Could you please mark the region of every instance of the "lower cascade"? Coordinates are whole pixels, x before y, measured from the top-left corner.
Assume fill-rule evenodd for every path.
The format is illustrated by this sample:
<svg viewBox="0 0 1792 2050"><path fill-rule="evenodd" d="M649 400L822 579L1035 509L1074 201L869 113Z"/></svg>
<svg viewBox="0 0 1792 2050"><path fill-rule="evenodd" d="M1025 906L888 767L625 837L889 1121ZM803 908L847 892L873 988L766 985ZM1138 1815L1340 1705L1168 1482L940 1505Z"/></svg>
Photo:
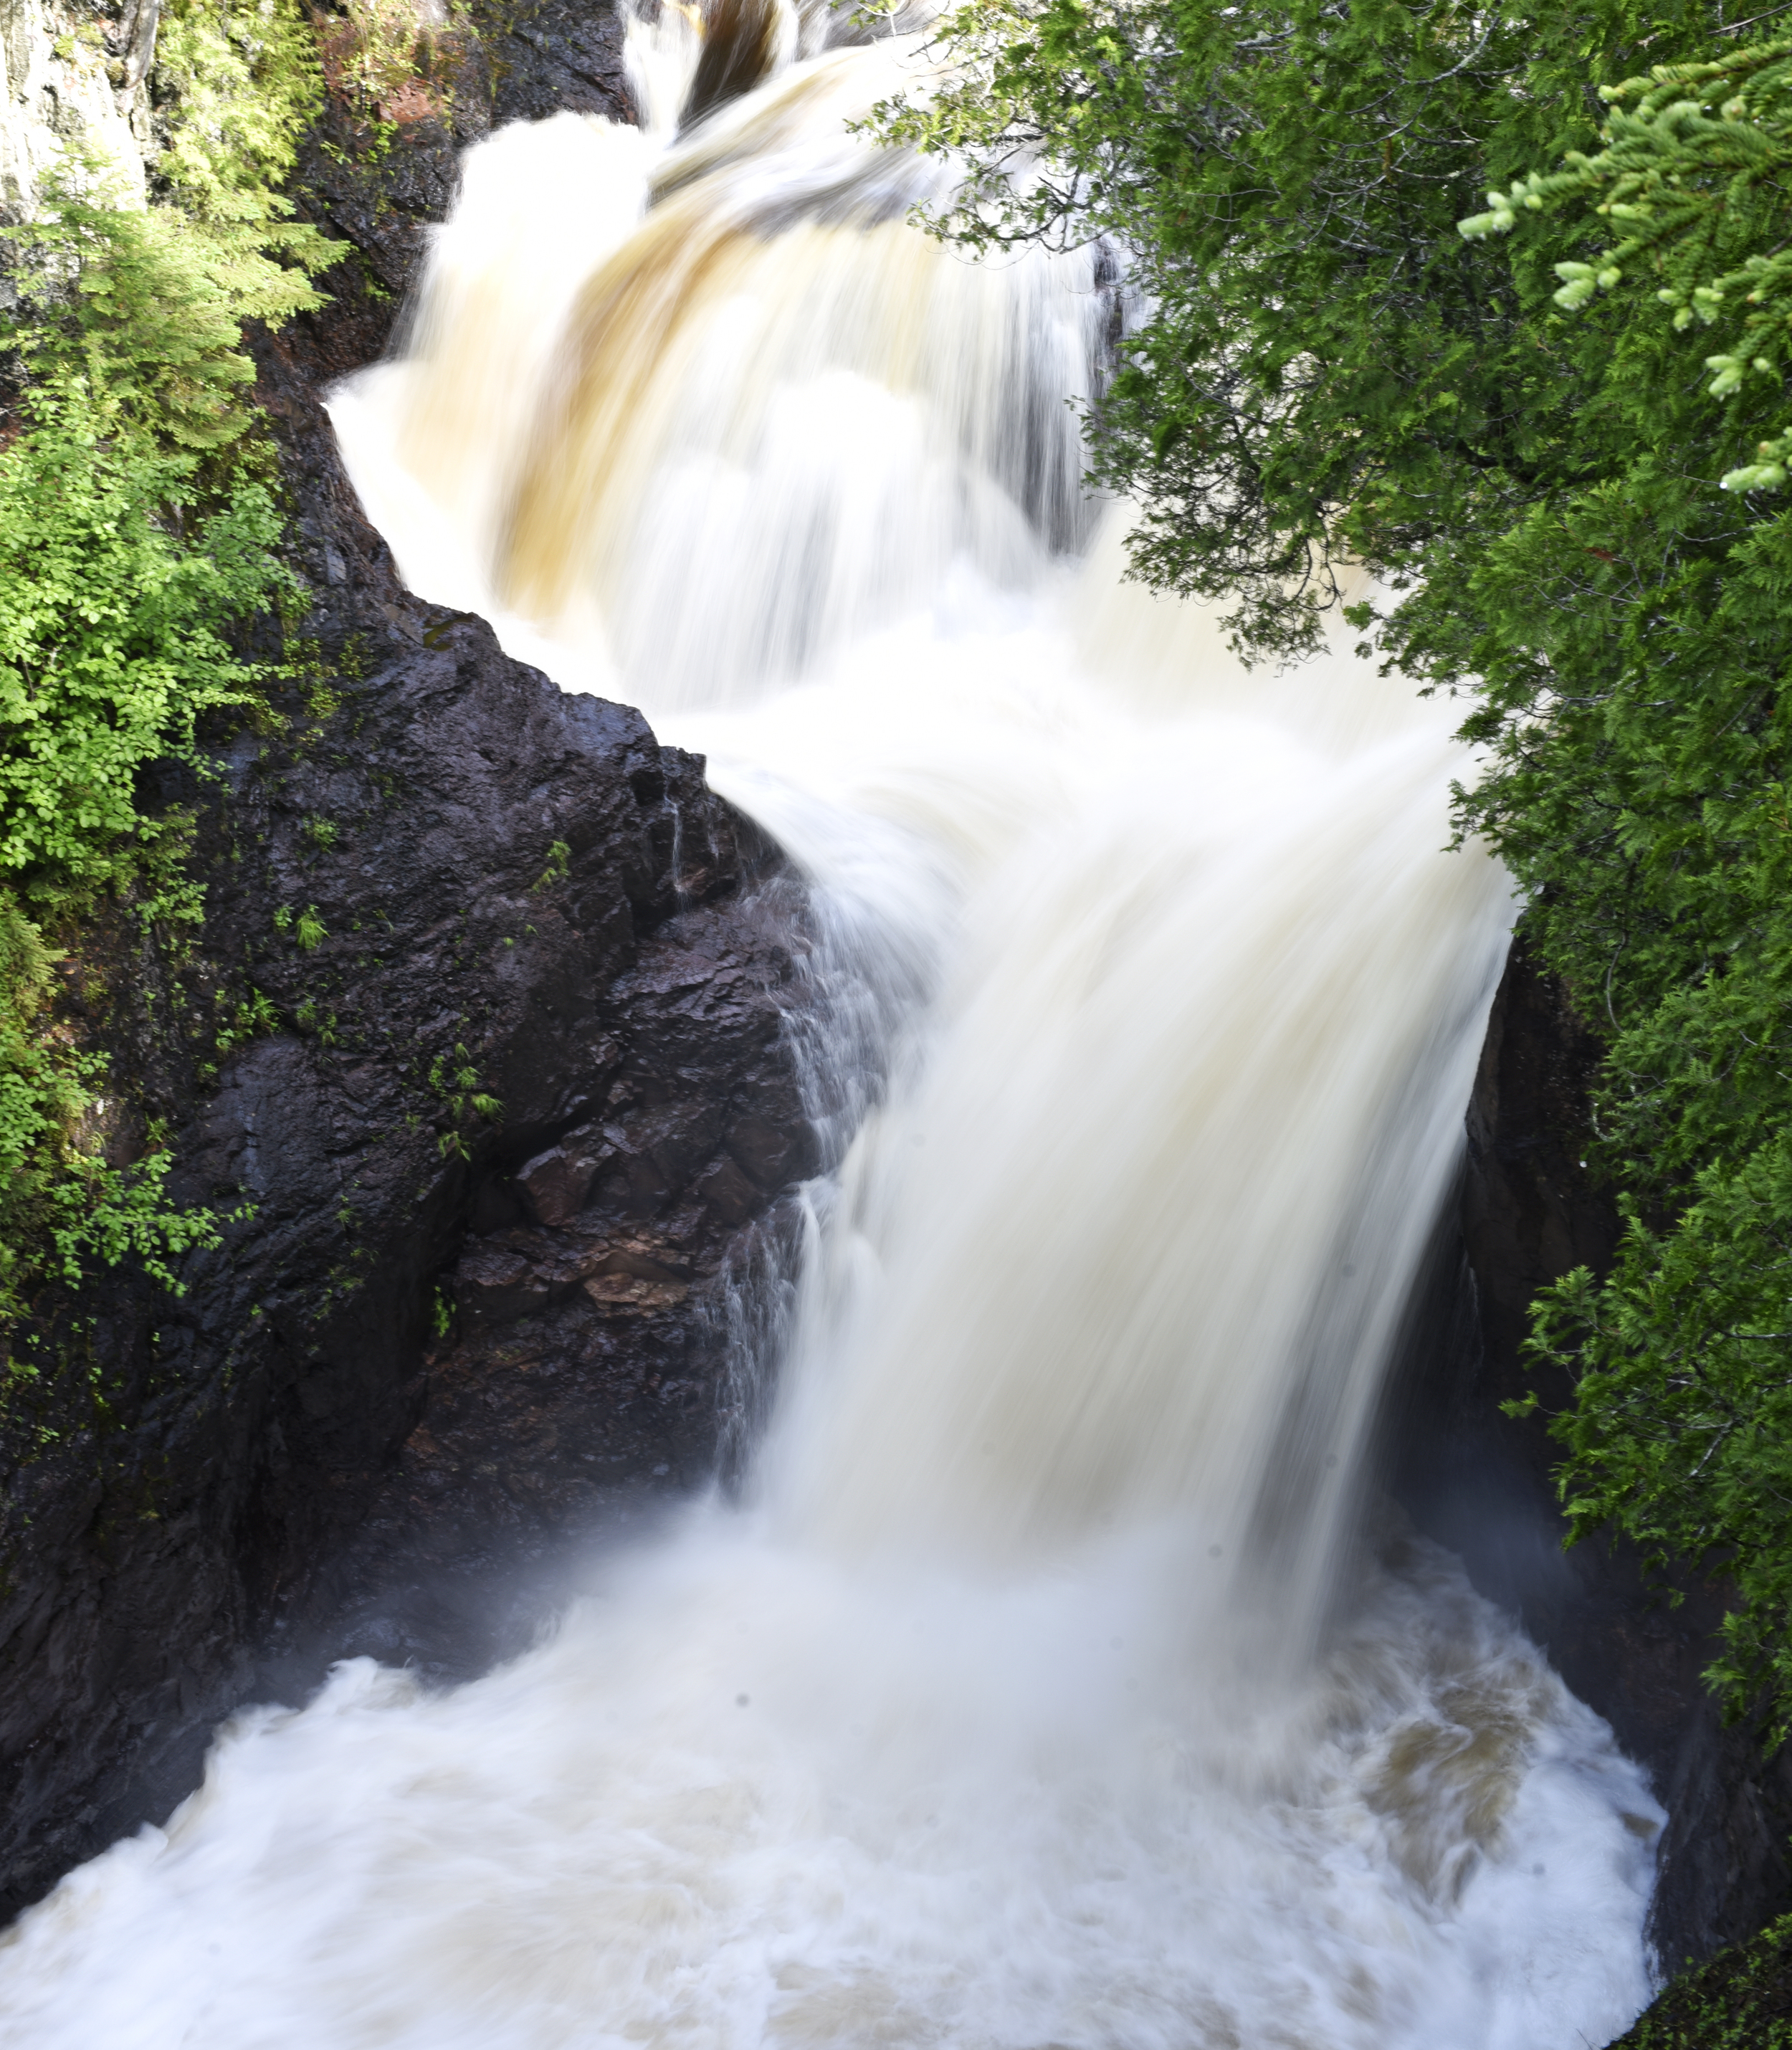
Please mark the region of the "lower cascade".
<svg viewBox="0 0 1792 2050"><path fill-rule="evenodd" d="M175 1814L76 1871L0 1943L0 2034L45 2050L524 2050L949 2044L964 2050L1569 2050L1609 2041L1650 1997L1645 1923L1661 1812L1636 1770L1520 1631L1373 1494L1367 1466L1389 1356L1459 1157L1463 1114L1515 907L1496 863L1448 843L1453 713L1342 650L1280 675L1242 669L1210 615L1124 584L1124 521L1081 497L1077 405L1097 391L1118 289L1090 254L969 263L908 222L946 172L873 147L847 124L917 74L915 45L820 12L730 10L731 54L675 6L629 32L640 129L564 114L478 145L395 360L359 376L333 407L350 474L414 590L493 619L507 646L564 684L635 703L789 852L813 893L816 1098L859 1106L832 1174L806 1191L809 1245L766 1428L737 1498L688 1503L656 1537L597 1559L550 1638L489 1676L446 1692L356 1658L303 1711L249 1710L218 1736L202 1788ZM694 87L758 80L678 127Z"/></svg>

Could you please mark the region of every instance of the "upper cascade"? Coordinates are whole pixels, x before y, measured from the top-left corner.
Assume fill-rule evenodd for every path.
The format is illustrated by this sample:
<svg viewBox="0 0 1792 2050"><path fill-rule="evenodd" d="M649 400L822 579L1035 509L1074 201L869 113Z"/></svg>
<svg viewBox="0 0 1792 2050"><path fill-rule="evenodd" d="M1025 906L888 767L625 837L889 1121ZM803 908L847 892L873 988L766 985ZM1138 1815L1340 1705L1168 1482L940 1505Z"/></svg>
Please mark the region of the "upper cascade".
<svg viewBox="0 0 1792 2050"><path fill-rule="evenodd" d="M733 10L707 37L671 6L629 29L630 68L645 119L639 132L571 116L498 134L468 153L460 205L438 244L401 357L341 395L334 412L358 484L415 587L476 588L482 610L526 625L554 645L553 672L650 706L742 701L806 676L855 636L914 614L959 567L1005 590L1035 588L1054 559L1087 543L1097 509L1082 493L1080 413L1097 391L1115 301L1092 253L976 266L908 225L910 210L944 190L949 166L871 145L846 124L926 69L914 35L806 49L790 16L763 84L680 129L678 114L716 34L735 33Z"/></svg>

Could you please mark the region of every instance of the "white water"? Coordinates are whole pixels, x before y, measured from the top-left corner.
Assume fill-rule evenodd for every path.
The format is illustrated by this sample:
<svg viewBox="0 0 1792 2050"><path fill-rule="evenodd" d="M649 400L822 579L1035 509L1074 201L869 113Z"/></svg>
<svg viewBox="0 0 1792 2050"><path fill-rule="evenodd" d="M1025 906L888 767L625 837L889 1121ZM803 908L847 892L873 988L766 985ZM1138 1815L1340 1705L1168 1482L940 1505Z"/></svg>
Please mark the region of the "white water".
<svg viewBox="0 0 1792 2050"><path fill-rule="evenodd" d="M6 2040L55 2050L411 2050L948 2044L994 2050L1573 2050L1617 2033L1648 1994L1642 1931L1660 1811L1601 1725L1441 1553L1362 1513L1360 1473L1392 1334L1447 1183L1512 906L1482 855L1445 852L1451 715L1342 654L1280 678L1241 672L1203 617L1119 587L1120 535L1077 504L1073 416L1106 314L1083 262L969 267L902 224L931 170L868 156L840 127L897 75L898 49L820 51L820 18L783 23L778 76L675 149L668 134L697 37L676 14L633 39L648 133L565 117L482 145L437 252L409 359L363 377L336 410L355 480L417 589L498 618L508 641L563 679L644 703L663 735L707 750L712 781L776 831L812 877L833 976L855 989L826 1058L862 1063L867 1015L884 1042L856 1085L883 1096L825 1189L791 1357L746 1507L696 1505L669 1539L605 1563L550 1643L483 1681L439 1695L359 1659L308 1710L240 1717L181 1815L75 1873L0 1948Z"/></svg>

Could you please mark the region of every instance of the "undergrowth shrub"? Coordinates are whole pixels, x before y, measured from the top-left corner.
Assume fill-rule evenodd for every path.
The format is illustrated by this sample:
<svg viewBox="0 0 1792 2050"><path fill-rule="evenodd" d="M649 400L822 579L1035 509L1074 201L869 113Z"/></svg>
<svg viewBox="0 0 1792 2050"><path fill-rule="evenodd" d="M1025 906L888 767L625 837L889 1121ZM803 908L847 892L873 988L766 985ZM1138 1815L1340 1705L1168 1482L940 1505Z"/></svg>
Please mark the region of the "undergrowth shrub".
<svg viewBox="0 0 1792 2050"><path fill-rule="evenodd" d="M176 755L204 770L197 729L205 715L249 706L266 670L237 657L224 637L228 624L286 595L296 581L272 554L281 520L264 485L240 477L208 508L193 485L193 461L121 430L119 415L76 377L25 398L29 430L0 454L0 1318L18 1314L29 1281L45 1267L72 1281L90 1252L112 1263L132 1252L166 1281L166 1256L216 1238L209 1218L170 1210L161 1196L169 1159L159 1151L131 1171L107 1165L88 1120L107 1078L103 1058L81 1050L56 1023L51 1005L56 956L45 934L73 927L102 895L131 897L145 921L194 923L202 916L198 890L182 871L187 820L144 816L136 801L137 774L150 761Z"/></svg>
<svg viewBox="0 0 1792 2050"><path fill-rule="evenodd" d="M298 220L275 184L291 168L299 136L321 99L322 76L309 23L291 3L220 6L215 0L185 0L165 18L157 70L178 92L167 146L153 167L154 183L165 197L146 207L134 205L117 170L78 143L48 177L37 218L4 230L19 306L0 325L0 341L18 355L29 380L53 387L76 376L116 411L119 428L197 451L236 448L255 419L243 396L255 374L241 340L245 320L275 325L324 303L311 279L343 252L312 224Z"/></svg>
<svg viewBox="0 0 1792 2050"><path fill-rule="evenodd" d="M1633 2027L1611 2046L1611 2050L1792 2050L1792 1916L1778 1919L1746 1944L1731 1948L1676 1979Z"/></svg>
<svg viewBox="0 0 1792 2050"><path fill-rule="evenodd" d="M47 214L27 226L0 231L15 250L14 280L20 306L0 329L0 337L19 355L29 379L54 384L76 376L112 402L120 431L139 433L195 450L230 448L254 425L242 393L255 380L254 364L241 348L243 322L251 318L275 323L322 303L302 271L277 263L235 235L204 235L174 208L123 206L116 177L91 159L76 158L46 181Z"/></svg>
<svg viewBox="0 0 1792 2050"><path fill-rule="evenodd" d="M167 0L158 33L157 77L169 108L169 141L154 167L158 184L189 216L216 228L228 223L259 230L264 239L294 251L317 253L317 231L292 220L293 204L278 188L294 163L300 139L322 101L323 72L317 36L307 12L291 0Z"/></svg>
<svg viewBox="0 0 1792 2050"><path fill-rule="evenodd" d="M138 813L134 779L144 762L169 754L193 757L197 722L208 710L247 703L260 671L236 657L221 635L225 623L262 607L293 580L270 554L281 524L265 486L240 480L211 511L193 506L189 464L115 433L87 387L74 380L60 390L28 398L32 429L0 454L0 875L29 900L55 902L135 880L154 866L168 827Z"/></svg>
<svg viewBox="0 0 1792 2050"><path fill-rule="evenodd" d="M78 1282L86 1261L134 1259L155 1280L173 1287L172 1258L218 1235L212 1215L173 1207L164 1187L173 1161L152 1123L147 1152L126 1165L107 1158L108 1064L58 1011L60 972L98 911L132 913L166 939L203 919L202 891L185 871L191 816L146 815L137 801L139 772L171 756L208 774L201 728L208 719L249 717L271 672L232 647L235 625L295 603L303 587L275 553L283 523L265 477L272 466L247 395L255 372L242 341L246 320L276 323L323 302L311 278L342 252L294 211L279 189L323 91L322 68L310 19L292 0L171 0L163 14L156 79L168 144L150 170L151 204L134 201L116 170L77 144L46 181L35 218L0 229L13 303L0 321L13 396L0 462L0 1344L44 1277Z"/></svg>

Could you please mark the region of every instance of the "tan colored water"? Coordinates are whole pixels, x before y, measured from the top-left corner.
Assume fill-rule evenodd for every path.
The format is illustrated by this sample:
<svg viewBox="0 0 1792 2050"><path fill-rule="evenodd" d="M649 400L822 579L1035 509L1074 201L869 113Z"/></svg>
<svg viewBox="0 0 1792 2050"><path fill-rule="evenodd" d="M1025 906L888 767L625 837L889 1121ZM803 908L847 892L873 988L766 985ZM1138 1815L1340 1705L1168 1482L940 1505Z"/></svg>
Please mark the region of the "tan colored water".
<svg viewBox="0 0 1792 2050"><path fill-rule="evenodd" d="M773 76L676 144L672 123L701 50L687 15L633 31L645 132L564 116L481 145L435 255L408 357L357 380L335 409L352 474L415 588L495 616L509 642L563 679L644 703L663 735L707 750L713 781L776 832L811 875L841 1001L823 1078L876 1101L832 1181L811 1191L816 1230L797 1331L744 1506L695 1505L672 1538L604 1562L551 1642L484 1681L440 1695L358 1660L306 1713L243 1718L182 1815L77 1872L0 1950L0 2017L21 2044L132 2050L559 2050L559 2046L952 2045L964 2050L1568 2050L1615 2034L1647 1996L1642 1930L1660 1812L1605 1730L1444 1557L1389 1526L1362 1539L1358 1477L1394 1327L1457 1159L1462 1114L1513 908L1502 873L1478 851L1445 854L1452 715L1342 653L1283 676L1245 674L1203 615L1120 587L1118 523L1080 501L1075 419L1109 311L1085 258L973 267L903 224L937 169L871 154L843 126L901 75L906 45L826 49L824 18L772 19Z"/></svg>

